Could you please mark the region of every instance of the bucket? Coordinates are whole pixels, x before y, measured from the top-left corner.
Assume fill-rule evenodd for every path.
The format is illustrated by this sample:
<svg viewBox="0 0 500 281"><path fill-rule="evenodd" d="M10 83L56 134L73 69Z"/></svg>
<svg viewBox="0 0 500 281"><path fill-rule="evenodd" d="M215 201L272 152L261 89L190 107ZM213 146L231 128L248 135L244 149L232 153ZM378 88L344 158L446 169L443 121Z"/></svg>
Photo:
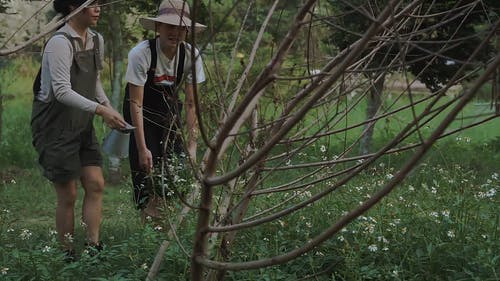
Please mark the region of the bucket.
<svg viewBox="0 0 500 281"><path fill-rule="evenodd" d="M110 156L113 156L119 158L124 158L128 157L130 133L121 132L114 129L104 138L102 147L104 152Z"/></svg>

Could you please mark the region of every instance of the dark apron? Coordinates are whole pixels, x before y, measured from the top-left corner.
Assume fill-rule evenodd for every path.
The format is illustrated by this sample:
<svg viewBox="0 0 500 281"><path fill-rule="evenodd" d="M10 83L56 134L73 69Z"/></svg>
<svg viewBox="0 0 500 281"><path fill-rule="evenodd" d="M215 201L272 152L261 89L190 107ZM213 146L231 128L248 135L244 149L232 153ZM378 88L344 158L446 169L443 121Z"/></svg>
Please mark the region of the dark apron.
<svg viewBox="0 0 500 281"><path fill-rule="evenodd" d="M44 175L51 181L63 181L73 179L79 176L81 165L99 163L86 163L103 161L99 159L83 159L88 157L79 153L75 156L75 149L83 151L89 149L95 150L96 138L92 123L94 114L80 109L63 104L54 98L48 103L38 101L35 94L39 92L35 85L40 85L37 77L34 88L35 98L33 102L31 126L32 128L33 144L39 155L39 161L44 169ZM96 86L98 70L102 68L99 52L99 43L98 36L94 36L94 48L89 50L74 51L70 74L71 89L86 98L92 100L96 100ZM75 50L75 39L63 32L59 32L54 35L62 34L68 38Z"/></svg>
<svg viewBox="0 0 500 281"><path fill-rule="evenodd" d="M159 167L162 161L168 162L169 158L174 154L180 155L184 150L181 135L181 122L180 118L182 111L182 103L179 98L177 88L182 79L184 66L185 48L181 43L176 76L176 80L173 86L159 86L154 83L155 72L157 60L156 45L156 39L150 39L149 43L151 54L151 63L150 68L147 74L147 80L144 86L143 105L143 117L144 135L147 148L151 151L154 167ZM139 159L135 137L131 132L129 150L129 158L134 190L134 201L139 209L144 208L148 202L151 191L151 184L147 182L147 175L139 165ZM125 95L123 105L123 114L124 118L128 123L132 123L130 112L130 101L129 86L127 85L125 91Z"/></svg>

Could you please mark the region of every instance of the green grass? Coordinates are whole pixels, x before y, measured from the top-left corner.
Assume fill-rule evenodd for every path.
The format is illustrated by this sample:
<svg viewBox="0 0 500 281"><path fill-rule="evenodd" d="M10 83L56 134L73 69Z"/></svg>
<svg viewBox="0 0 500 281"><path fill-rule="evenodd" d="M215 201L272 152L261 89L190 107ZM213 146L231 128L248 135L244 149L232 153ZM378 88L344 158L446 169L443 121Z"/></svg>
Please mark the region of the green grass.
<svg viewBox="0 0 500 281"><path fill-rule="evenodd" d="M437 142L432 150L399 187L379 204L319 247L295 260L282 265L256 270L228 273L227 280L296 280L311 274L324 272L311 280L405 280L409 281L432 280L500 280L499 202L497 193L500 187L500 119L482 125ZM55 193L50 183L42 177L36 163L36 154L32 148L29 127L31 96L29 90L31 69L18 68L23 74L19 81L1 90L3 94L9 93L4 105L4 122L0 156L0 280L144 280L168 228L165 221L162 230L140 225L138 212L132 206L130 180L126 177L122 183L106 187L104 201L102 239L107 246L100 260L83 255L77 262L70 264L64 262L54 234ZM232 248L232 261L247 261L281 254L291 250L318 234L340 217L383 186L411 154L406 153L384 156L369 169L316 204L271 223L239 232ZM175 241L171 242L157 280L189 280L189 259L184 255ZM412 116L403 114L392 117L390 122L376 124L375 146L382 146L389 136ZM298 158L310 161L342 149L342 144L333 137L327 151L322 153L319 143L306 148ZM196 216L193 212L178 233L180 240L190 253ZM254 213L276 204L292 193L258 197L251 206L250 212ZM80 188L77 204L75 243L79 256L83 250L84 230L80 224L82 192ZM264 183L271 186L297 176L294 172L286 171ZM485 109L472 104L466 108L467 115L480 113ZM352 121L361 120L364 111L362 105L352 116ZM97 134L102 137L107 129L96 119ZM326 182L315 186L311 191L312 195L330 183ZM307 198L311 194L303 193L299 199Z"/></svg>

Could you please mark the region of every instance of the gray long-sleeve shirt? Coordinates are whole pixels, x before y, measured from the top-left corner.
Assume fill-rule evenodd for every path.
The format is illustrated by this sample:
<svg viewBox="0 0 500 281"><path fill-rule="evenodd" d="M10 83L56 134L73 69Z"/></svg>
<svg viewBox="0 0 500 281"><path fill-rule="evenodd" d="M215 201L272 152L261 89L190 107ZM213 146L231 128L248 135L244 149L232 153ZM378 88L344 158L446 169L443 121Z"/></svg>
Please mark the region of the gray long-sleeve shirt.
<svg viewBox="0 0 500 281"><path fill-rule="evenodd" d="M73 60L73 47L70 41L63 35L56 35L51 38L46 45L42 61L41 91L37 96L37 100L44 102L49 102L54 98L58 101L64 104L81 109L85 111L94 113L99 104L109 103L109 100L105 94L102 84L98 75L96 86L96 101L90 100L82 96L71 89L70 75L70 71ZM65 32L78 41L75 45L76 51L79 51L83 43L83 38L67 23L57 31L61 32ZM93 37L98 35L100 50L104 49L103 44L104 44L102 36L88 29L84 50L94 49ZM101 61L103 60L103 52L100 51Z"/></svg>

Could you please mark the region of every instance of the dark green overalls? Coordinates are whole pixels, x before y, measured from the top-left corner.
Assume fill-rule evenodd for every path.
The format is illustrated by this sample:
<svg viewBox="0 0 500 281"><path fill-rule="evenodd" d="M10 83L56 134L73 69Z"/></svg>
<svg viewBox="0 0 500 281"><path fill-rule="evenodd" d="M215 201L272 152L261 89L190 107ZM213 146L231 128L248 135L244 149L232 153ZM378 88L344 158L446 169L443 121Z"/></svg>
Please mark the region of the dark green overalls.
<svg viewBox="0 0 500 281"><path fill-rule="evenodd" d="M102 158L93 126L93 114L61 103L54 98L48 103L37 100L36 95L37 91L34 86L35 97L33 103L31 126L34 146L39 155L39 162L43 169L44 176L54 182L66 182L80 177L81 167L90 166L102 166ZM53 35L63 35L71 42L74 51L72 64L70 72L71 88L79 94L91 100L96 100L96 85L98 72L102 67L99 51L99 40L97 35L93 37L94 48L90 50L84 50L82 45L80 51L76 52L75 42L82 43L63 32L58 32Z"/></svg>
<svg viewBox="0 0 500 281"><path fill-rule="evenodd" d="M146 144L152 155L155 168L161 167L162 161L168 164L170 158L175 154L178 156L184 152L181 135L181 125L180 118L182 110L182 103L179 99L177 88L181 83L184 72L185 47L181 43L179 47L179 56L175 84L172 86L163 86L154 84L155 71L157 62L156 39L149 39L149 44L151 55L151 64L147 73L148 77L144 88L143 102L144 134ZM134 200L137 209L144 209L153 193L160 196L162 192L155 189L152 185L151 178L139 165L139 155L133 131L130 136L129 153L129 159L134 191ZM130 111L130 99L129 86L127 85L124 98L123 107L123 114L124 118L127 122L132 123Z"/></svg>

